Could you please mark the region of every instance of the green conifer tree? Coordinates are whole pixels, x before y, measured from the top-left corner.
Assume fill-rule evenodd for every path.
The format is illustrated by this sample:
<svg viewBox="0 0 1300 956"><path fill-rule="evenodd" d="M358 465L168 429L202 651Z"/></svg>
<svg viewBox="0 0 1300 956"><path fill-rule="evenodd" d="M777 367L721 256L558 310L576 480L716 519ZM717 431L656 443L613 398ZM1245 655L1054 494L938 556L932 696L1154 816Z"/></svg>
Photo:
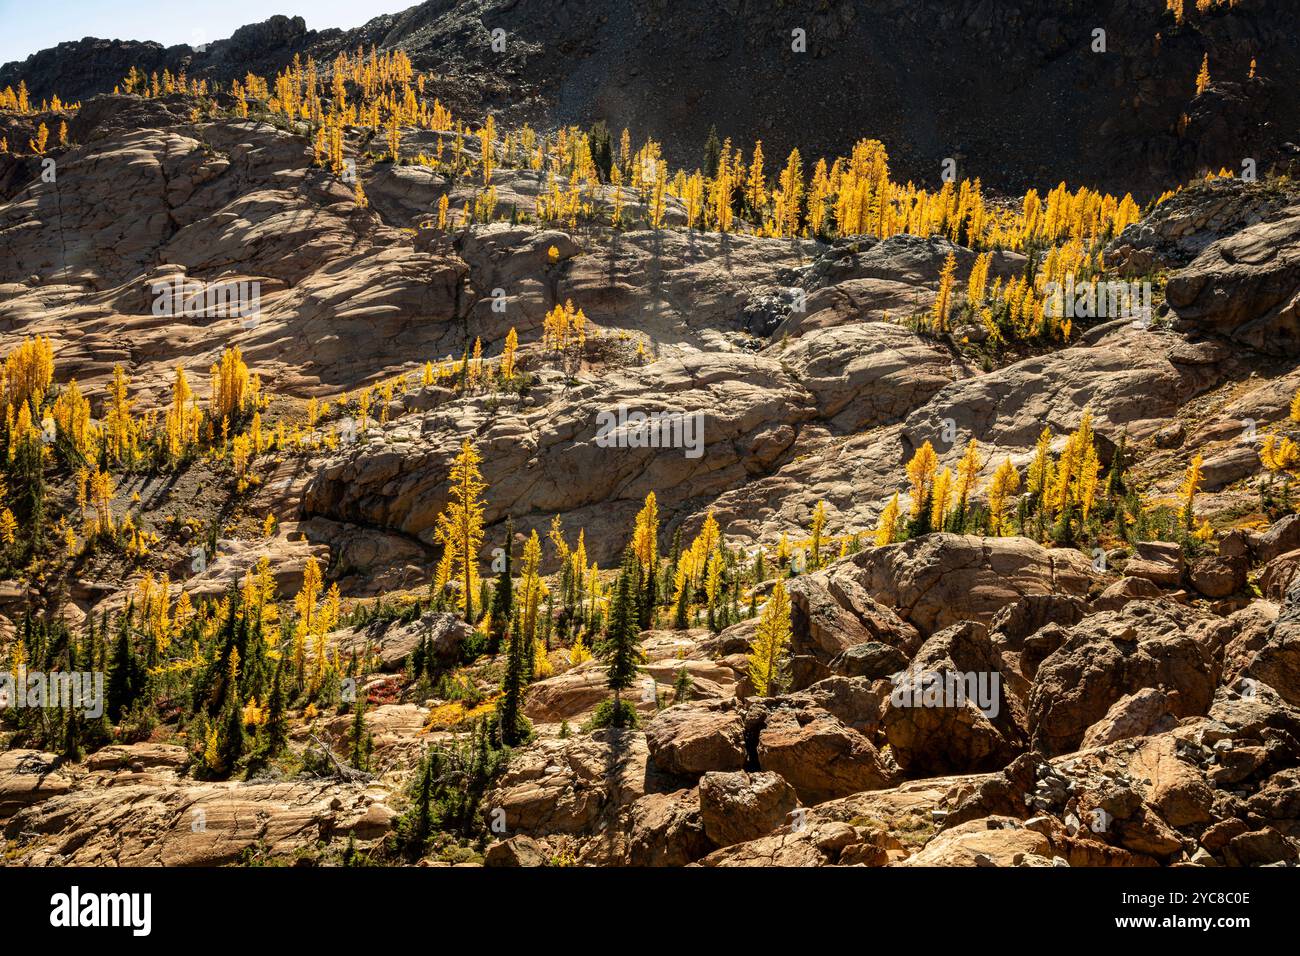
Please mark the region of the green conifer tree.
<svg viewBox="0 0 1300 956"><path fill-rule="evenodd" d="M221 747L222 763L227 772L232 772L244 752L245 740L243 713L237 694L232 695L227 706L227 713L225 723L225 731Z"/></svg>
<svg viewBox="0 0 1300 956"><path fill-rule="evenodd" d="M115 724L119 722L124 714L142 693L146 673L135 655L131 640L129 623L131 612L130 607L119 619L119 630L112 667L109 676L107 696L107 708L109 719Z"/></svg>
<svg viewBox="0 0 1300 956"><path fill-rule="evenodd" d="M607 669L607 684L614 692L612 726L621 727L635 721L635 711L630 704L624 705L621 692L633 686L643 655L637 643L638 635L634 591L639 571L635 558L630 548L625 554L620 574L615 587L605 639L598 649Z"/></svg>
<svg viewBox="0 0 1300 956"><path fill-rule="evenodd" d="M513 617L510 637L506 651L506 666L502 684L503 695L497 710L500 737L504 746L516 746L528 737L531 728L522 711L523 695L528 682L528 655L524 652L527 641L523 635L520 616L517 611Z"/></svg>
<svg viewBox="0 0 1300 956"><path fill-rule="evenodd" d="M266 725L267 752L270 757L278 756L287 743L288 735L287 704L284 682L284 659L282 658L275 669Z"/></svg>

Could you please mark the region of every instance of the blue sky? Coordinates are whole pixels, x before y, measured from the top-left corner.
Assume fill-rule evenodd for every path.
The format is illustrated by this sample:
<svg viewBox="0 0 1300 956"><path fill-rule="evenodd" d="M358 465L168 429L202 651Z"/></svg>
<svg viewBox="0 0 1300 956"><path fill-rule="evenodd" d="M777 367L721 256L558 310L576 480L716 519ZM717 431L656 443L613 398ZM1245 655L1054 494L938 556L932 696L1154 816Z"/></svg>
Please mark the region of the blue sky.
<svg viewBox="0 0 1300 956"><path fill-rule="evenodd" d="M309 29L356 27L379 14L399 11L415 5L421 0L229 0L81 0L53 0L44 3L27 0L0 0L0 63L23 59L39 50L67 40L78 40L87 36L114 39L152 40L167 45L186 43L194 45L228 37L238 26L264 20L273 14L303 15Z"/></svg>

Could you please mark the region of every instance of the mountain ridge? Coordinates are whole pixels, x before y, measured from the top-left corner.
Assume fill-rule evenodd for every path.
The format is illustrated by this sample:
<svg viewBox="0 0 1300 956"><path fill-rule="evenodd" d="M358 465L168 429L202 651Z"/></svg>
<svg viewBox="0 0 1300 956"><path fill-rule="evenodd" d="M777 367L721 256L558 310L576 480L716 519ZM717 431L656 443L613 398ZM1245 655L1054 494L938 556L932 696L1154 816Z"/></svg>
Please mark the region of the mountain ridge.
<svg viewBox="0 0 1300 956"><path fill-rule="evenodd" d="M1260 173L1293 160L1300 117L1300 42L1286 13L1260 0L1191 13L1180 26L1154 3L1112 0L1093 10L1045 13L1021 0L904 3L890 0L863 14L852 2L792 3L780 15L789 28L777 28L756 4L636 0L613 9L590 0L472 0L463 4L433 0L348 29L309 30L301 17L274 16L204 48L84 39L0 67L0 88L25 77L33 95L76 99L110 90L131 65L229 82L247 69L271 73L300 54L323 63L355 47L404 48L418 69L439 71L449 81L444 98L467 117L494 111L529 119L588 125L602 118L664 141L666 156L680 164L698 162L709 127L743 145L762 138L770 155L782 157L795 146L810 158L845 151L862 136L883 140L901 173L923 185L939 180L944 160L955 160L960 175L980 175L986 186L1014 193L1054 185L1054 178L1149 197L1199 175L1253 159ZM1214 92L1198 96L1195 80L1203 56L1208 56ZM793 52L794 30L803 30L806 53ZM504 51L493 47L491 30L503 29Z"/></svg>

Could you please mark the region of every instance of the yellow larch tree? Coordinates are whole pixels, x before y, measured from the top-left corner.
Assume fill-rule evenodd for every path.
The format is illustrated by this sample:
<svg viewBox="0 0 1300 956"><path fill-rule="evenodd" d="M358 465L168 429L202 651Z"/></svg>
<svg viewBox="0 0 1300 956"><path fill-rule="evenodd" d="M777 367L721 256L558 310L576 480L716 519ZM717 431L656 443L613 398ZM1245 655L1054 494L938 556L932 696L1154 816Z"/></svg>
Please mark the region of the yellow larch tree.
<svg viewBox="0 0 1300 956"><path fill-rule="evenodd" d="M1260 451L1261 462L1270 473L1270 480L1274 480L1279 473L1293 471L1300 462L1300 446L1287 436L1280 436L1275 432L1270 432L1262 439Z"/></svg>
<svg viewBox="0 0 1300 956"><path fill-rule="evenodd" d="M165 418L165 451L170 461L177 463L197 440L200 414L193 404L194 394L188 383L184 367L176 365L172 392L172 399Z"/></svg>
<svg viewBox="0 0 1300 956"><path fill-rule="evenodd" d="M893 543L896 539L896 530L900 514L899 495L895 493L879 517L877 526L874 532L874 543L878 546L883 546Z"/></svg>
<svg viewBox="0 0 1300 956"><path fill-rule="evenodd" d="M229 346L223 352L219 361L210 367L211 392L209 402L209 416L214 423L229 421L232 426L256 405L257 391L254 378L242 358L242 350L237 346Z"/></svg>
<svg viewBox="0 0 1300 956"><path fill-rule="evenodd" d="M82 394L74 377L55 401L51 413L59 431L69 442L78 454L84 456L89 454L91 433L89 403Z"/></svg>
<svg viewBox="0 0 1300 956"><path fill-rule="evenodd" d="M305 675L307 641L314 631L319 596L322 589L322 578L319 564L314 557L309 557L304 566L302 585L294 600L294 606L296 614L292 652L296 678L300 684Z"/></svg>
<svg viewBox="0 0 1300 956"><path fill-rule="evenodd" d="M930 329L937 334L948 332L950 327L949 318L956 263L954 251L950 251L942 268L939 279L939 287L930 314Z"/></svg>
<svg viewBox="0 0 1300 956"><path fill-rule="evenodd" d="M983 303L985 295L992 254L991 252L980 253L972 266L967 287L967 298L973 307Z"/></svg>
<svg viewBox="0 0 1300 956"><path fill-rule="evenodd" d="M480 473L481 456L467 437L462 443L461 450L453 462L450 474L450 499L438 519L438 528L445 547L451 548L453 569L461 584L460 603L467 622L473 623L478 582L477 557L483 541L485 501L481 497L487 486Z"/></svg>
<svg viewBox="0 0 1300 956"><path fill-rule="evenodd" d="M820 158L815 167L809 190L807 206L807 217L809 233L814 237L822 235L828 221L827 202L832 193L831 182L825 158Z"/></svg>
<svg viewBox="0 0 1300 956"><path fill-rule="evenodd" d="M746 200L755 213L761 215L767 204L767 190L764 174L762 144L760 140L756 141L745 187Z"/></svg>
<svg viewBox="0 0 1300 956"><path fill-rule="evenodd" d="M39 408L52 382L54 367L52 346L48 337L38 336L26 339L11 351L0 368L0 405L16 407L29 402Z"/></svg>
<svg viewBox="0 0 1300 956"><path fill-rule="evenodd" d="M515 373L516 355L518 347L518 337L516 329L512 326L507 335L502 356L500 370L502 382L508 382L513 379Z"/></svg>
<svg viewBox="0 0 1300 956"><path fill-rule="evenodd" d="M652 627L656 604L658 599L658 578L659 566L658 539L659 521L656 494L652 491L647 494L642 508L635 518L632 547L639 569L641 596L638 606L640 610L639 624L643 630Z"/></svg>
<svg viewBox="0 0 1300 956"><path fill-rule="evenodd" d="M716 603L721 591L724 563L724 559L720 549L715 549L709 556L704 577L704 585L708 615L708 622L711 629L715 629L715 619Z"/></svg>
<svg viewBox="0 0 1300 956"><path fill-rule="evenodd" d="M910 515L913 520L919 518L930 505L938 463L938 458L930 442L926 441L916 452L905 468L911 485L911 498Z"/></svg>
<svg viewBox="0 0 1300 956"><path fill-rule="evenodd" d="M814 509L811 521L810 536L810 553L811 561L810 570L816 570L821 567L821 550L826 519L824 501L819 500Z"/></svg>
<svg viewBox="0 0 1300 956"><path fill-rule="evenodd" d="M990 533L995 536L1002 535L1006 519L1006 504L1020 487L1020 475L1008 455L995 471L990 483L988 494L989 520Z"/></svg>
<svg viewBox="0 0 1300 956"><path fill-rule="evenodd" d="M970 498L974 490L976 479L982 467L977 442L973 437L968 443L963 457L958 463L954 488L954 508L963 521L967 512Z"/></svg>
<svg viewBox="0 0 1300 956"><path fill-rule="evenodd" d="M110 456L115 463L129 463L135 456L137 445L136 426L131 414L131 401L127 396L128 380L121 365L115 365L108 391L106 407L103 413L107 448Z"/></svg>
<svg viewBox="0 0 1300 956"><path fill-rule="evenodd" d="M790 601L782 580L778 578L774 584L772 590L760 616L748 661L748 674L756 694L760 696L769 696L772 692L780 690L784 682L785 660L786 652L792 636Z"/></svg>
<svg viewBox="0 0 1300 956"><path fill-rule="evenodd" d="M949 510L954 484L954 475L950 468L945 467L935 475L931 499L930 526L935 531L943 531L949 514Z"/></svg>
<svg viewBox="0 0 1300 956"><path fill-rule="evenodd" d="M96 469L90 476L89 487L90 502L95 514L88 538L96 537L102 534L112 534L114 530L114 519L111 504L115 491L114 481L110 473Z"/></svg>
<svg viewBox="0 0 1300 956"><path fill-rule="evenodd" d="M535 640L539 612L545 586L540 576L541 546L540 538L534 529L525 543L521 563L521 583L519 592L521 628L522 639L530 642Z"/></svg>
<svg viewBox="0 0 1300 956"><path fill-rule="evenodd" d="M1179 490L1179 496L1182 506L1182 516L1184 528L1190 532L1195 522L1194 507L1194 499L1203 478L1203 456L1198 452L1193 458L1185 471L1184 478Z"/></svg>
<svg viewBox="0 0 1300 956"><path fill-rule="evenodd" d="M797 147L789 155L786 166L778 178L779 191L775 203L775 218L778 234L792 237L798 235L801 223L804 188L802 162Z"/></svg>
<svg viewBox="0 0 1300 956"><path fill-rule="evenodd" d="M42 122L38 128L35 138L29 139L29 147L34 154L38 156L44 156L47 146L49 135L48 127Z"/></svg>

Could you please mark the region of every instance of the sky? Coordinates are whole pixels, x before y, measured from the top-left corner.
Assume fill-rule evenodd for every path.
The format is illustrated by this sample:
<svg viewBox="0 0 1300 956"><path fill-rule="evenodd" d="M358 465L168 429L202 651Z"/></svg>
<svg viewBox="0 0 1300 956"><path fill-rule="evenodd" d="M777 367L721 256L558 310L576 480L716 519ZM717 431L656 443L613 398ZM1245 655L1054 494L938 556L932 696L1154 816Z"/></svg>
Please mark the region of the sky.
<svg viewBox="0 0 1300 956"><path fill-rule="evenodd" d="M39 3L28 0L0 0L0 63L21 60L41 49L89 36L110 39L153 40L168 46L186 42L192 46L228 37L238 26L263 21L275 14L303 16L309 29L354 28L382 13L396 12L417 4L420 0L218 0L53 0Z"/></svg>

